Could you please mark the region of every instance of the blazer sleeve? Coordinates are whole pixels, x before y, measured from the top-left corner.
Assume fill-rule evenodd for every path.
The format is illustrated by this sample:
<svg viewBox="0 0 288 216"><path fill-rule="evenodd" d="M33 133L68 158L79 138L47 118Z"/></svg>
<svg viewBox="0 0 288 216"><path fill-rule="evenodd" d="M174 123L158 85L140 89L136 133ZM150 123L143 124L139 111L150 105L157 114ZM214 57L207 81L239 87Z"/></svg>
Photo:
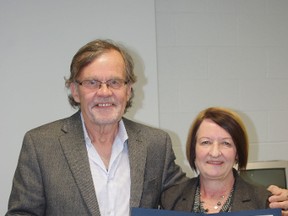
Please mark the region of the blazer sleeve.
<svg viewBox="0 0 288 216"><path fill-rule="evenodd" d="M187 180L186 174L182 170L175 162L175 156L169 134L166 132L157 128L153 128L131 122L126 120L126 126L129 138L129 150L131 166L131 170L132 174L131 179L132 188L131 191L132 207L154 208L158 208L161 194L165 189L179 183Z"/></svg>
<svg viewBox="0 0 288 216"><path fill-rule="evenodd" d="M13 181L12 189L8 204L8 211L6 215L70 215L100 215L96 195L90 170L88 157L82 130L82 125L79 112L70 117L35 128L25 134L20 154Z"/></svg>
<svg viewBox="0 0 288 216"><path fill-rule="evenodd" d="M45 203L44 194L44 190L41 178L41 171L39 167L35 149L33 143L31 136L27 133L24 137L22 147L19 158L17 167L14 176L13 183L8 205L8 211L6 215L14 215L18 213L22 215L44 215Z"/></svg>
<svg viewBox="0 0 288 216"><path fill-rule="evenodd" d="M166 155L165 160L165 165L163 175L163 180L162 187L163 185L162 191L174 185L179 184L188 180L185 173L183 173L182 168L181 170L180 166L175 163L175 158L176 160L175 154L172 147L171 139L169 135L167 135Z"/></svg>

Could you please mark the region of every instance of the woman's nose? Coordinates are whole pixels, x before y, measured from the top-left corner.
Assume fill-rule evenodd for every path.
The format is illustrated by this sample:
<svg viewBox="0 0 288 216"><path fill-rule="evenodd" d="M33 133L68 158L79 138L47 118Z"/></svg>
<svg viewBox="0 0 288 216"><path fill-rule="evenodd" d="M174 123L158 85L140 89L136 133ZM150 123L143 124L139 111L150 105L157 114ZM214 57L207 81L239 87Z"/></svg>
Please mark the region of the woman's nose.
<svg viewBox="0 0 288 216"><path fill-rule="evenodd" d="M214 157L218 157L222 155L220 147L217 142L214 142L212 146L211 147L210 151L209 152L210 156Z"/></svg>

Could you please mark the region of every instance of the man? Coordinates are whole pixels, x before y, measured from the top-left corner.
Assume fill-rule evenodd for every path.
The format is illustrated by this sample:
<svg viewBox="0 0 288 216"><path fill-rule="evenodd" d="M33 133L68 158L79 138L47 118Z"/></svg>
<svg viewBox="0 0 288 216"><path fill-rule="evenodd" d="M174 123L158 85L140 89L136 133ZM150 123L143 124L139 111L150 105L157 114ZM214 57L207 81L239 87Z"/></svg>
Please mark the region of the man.
<svg viewBox="0 0 288 216"><path fill-rule="evenodd" d="M73 58L70 68L70 77L66 81L66 87L70 88L69 102L74 107L78 107L79 111L70 117L41 126L26 133L24 139L18 163L13 181L13 186L9 201L7 215L62 215L77 216L89 215L104 216L109 215L128 216L131 207L157 208L161 192L171 185L186 179L182 171L174 162L175 158L170 139L167 133L123 118L123 115L131 105L133 96L133 85L136 80L132 58L123 48L111 41L103 40L96 40L87 44L78 51Z"/></svg>

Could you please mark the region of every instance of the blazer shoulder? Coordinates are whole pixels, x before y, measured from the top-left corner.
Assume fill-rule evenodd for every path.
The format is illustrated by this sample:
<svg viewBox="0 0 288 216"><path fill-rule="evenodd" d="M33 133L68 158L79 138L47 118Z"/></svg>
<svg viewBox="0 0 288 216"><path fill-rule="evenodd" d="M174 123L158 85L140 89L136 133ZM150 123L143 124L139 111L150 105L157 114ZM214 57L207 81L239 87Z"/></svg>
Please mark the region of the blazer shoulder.
<svg viewBox="0 0 288 216"><path fill-rule="evenodd" d="M167 132L161 129L157 128L156 127L147 125L137 122L131 120L126 118L122 118L126 129L129 135L129 132L139 133L140 132L146 134L144 133L148 133L152 135L162 135L160 134L167 136L168 134Z"/></svg>
<svg viewBox="0 0 288 216"><path fill-rule="evenodd" d="M234 201L234 211L237 210L249 210L260 209L264 209L269 207L268 197L272 195L271 194L264 186L260 186L251 184L245 181L242 177L238 175L236 178L235 192Z"/></svg>
<svg viewBox="0 0 288 216"><path fill-rule="evenodd" d="M178 184L176 184L168 188L162 193L161 198L161 209L172 210L187 211L191 211L194 201L194 197L196 190L198 179L196 176L195 178L193 178Z"/></svg>
<svg viewBox="0 0 288 216"><path fill-rule="evenodd" d="M268 197L272 194L263 186L259 185L255 185L247 182L240 176L237 177L236 187L238 187L240 191L241 190L243 189L251 194L257 195L257 196L262 198L263 200L263 197Z"/></svg>
<svg viewBox="0 0 288 216"><path fill-rule="evenodd" d="M69 117L64 118L53 121L39 126L29 130L29 131L26 132L26 136L28 134L42 134L42 135L54 133L58 133L63 130L65 132L71 128L80 126L82 124L81 121L80 112L76 112L76 113Z"/></svg>

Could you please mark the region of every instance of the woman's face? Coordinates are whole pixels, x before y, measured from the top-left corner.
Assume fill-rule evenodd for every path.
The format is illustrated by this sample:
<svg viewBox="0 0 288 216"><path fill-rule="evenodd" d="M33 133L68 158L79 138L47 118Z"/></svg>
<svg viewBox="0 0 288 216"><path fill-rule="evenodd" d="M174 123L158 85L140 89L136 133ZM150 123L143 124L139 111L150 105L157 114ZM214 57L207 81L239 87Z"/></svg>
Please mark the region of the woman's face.
<svg viewBox="0 0 288 216"><path fill-rule="evenodd" d="M199 128L197 133L196 148L196 157L195 162L196 166L199 171L202 178L211 179L225 179L227 176L232 174L232 169L236 159L237 155L236 147L234 143L230 134L217 124L209 119L205 119L201 124Z"/></svg>

